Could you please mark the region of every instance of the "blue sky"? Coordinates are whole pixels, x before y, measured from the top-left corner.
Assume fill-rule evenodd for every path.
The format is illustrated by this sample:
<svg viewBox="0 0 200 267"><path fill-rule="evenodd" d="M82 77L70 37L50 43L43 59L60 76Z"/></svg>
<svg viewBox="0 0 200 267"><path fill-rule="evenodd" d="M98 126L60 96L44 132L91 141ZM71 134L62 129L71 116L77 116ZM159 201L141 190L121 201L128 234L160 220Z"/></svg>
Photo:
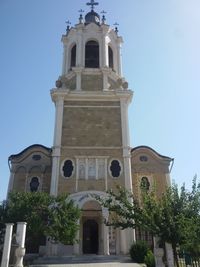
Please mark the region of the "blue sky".
<svg viewBox="0 0 200 267"><path fill-rule="evenodd" d="M131 88L134 92L134 97L129 112L131 146L146 145L150 146L161 154L175 158L171 176L179 185L185 182L188 188L195 173L200 177L200 103L200 4L199 0L117 0L99 0L98 12L105 10L107 21L112 27L115 22L119 22L119 34L124 38L124 44L122 49L123 63L123 73ZM78 10L82 7L87 12L86 1L80 0L0 0L0 78L1 94L0 117L1 128L0 135L0 200L5 199L9 175L7 159L9 155L18 153L28 146L37 143L51 147L53 140L54 118L54 105L51 100L49 90L53 88L56 80L61 73L62 59L62 46L60 39L66 28L65 21L69 19L74 26L78 20Z"/></svg>

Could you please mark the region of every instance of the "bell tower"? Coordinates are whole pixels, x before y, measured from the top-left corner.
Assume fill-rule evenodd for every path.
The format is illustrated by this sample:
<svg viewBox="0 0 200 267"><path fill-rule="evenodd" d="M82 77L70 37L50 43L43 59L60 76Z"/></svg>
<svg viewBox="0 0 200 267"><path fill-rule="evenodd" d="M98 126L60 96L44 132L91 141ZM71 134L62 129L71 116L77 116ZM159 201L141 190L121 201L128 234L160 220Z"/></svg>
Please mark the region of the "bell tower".
<svg viewBox="0 0 200 267"><path fill-rule="evenodd" d="M77 239L81 240L79 245L74 245L74 253L92 253L109 254L111 250L118 254L128 252L130 235L124 231L116 232L112 240L108 239L114 231L103 224L103 219L108 218L108 212L97 203L95 196L105 196L107 189L115 189L118 184L132 191L131 163L128 122L128 106L132 98L132 91L128 89L128 84L122 76L121 65L121 47L123 40L118 34L118 28L114 29L107 25L105 15L101 16L93 10L98 3L92 0L87 5L91 6L91 10L83 17L82 10L77 24L73 27L67 26L66 34L62 35L63 51L63 60L62 73L56 82L56 88L51 90L51 96L56 108L54 138L52 153L51 195L66 193L79 205L83 212L80 221L80 231L77 235ZM97 239L93 240L93 230ZM116 234L120 236L117 240Z"/></svg>
<svg viewBox="0 0 200 267"><path fill-rule="evenodd" d="M132 98L132 92L128 88L128 84L122 76L121 65L121 53L120 51L123 40L118 34L118 28L113 29L106 23L105 14L101 18L99 14L94 11L94 7L97 3L92 0L87 5L91 6L91 10L83 17L81 12L78 23L73 27L67 26L66 34L62 35L63 51L63 59L62 74L56 82L56 88L51 90L51 96L56 108L52 164L51 194L56 195L65 192L72 194L76 192L96 190L104 192L110 188L114 188L117 183L129 189L132 189L129 140L128 117L128 106Z"/></svg>

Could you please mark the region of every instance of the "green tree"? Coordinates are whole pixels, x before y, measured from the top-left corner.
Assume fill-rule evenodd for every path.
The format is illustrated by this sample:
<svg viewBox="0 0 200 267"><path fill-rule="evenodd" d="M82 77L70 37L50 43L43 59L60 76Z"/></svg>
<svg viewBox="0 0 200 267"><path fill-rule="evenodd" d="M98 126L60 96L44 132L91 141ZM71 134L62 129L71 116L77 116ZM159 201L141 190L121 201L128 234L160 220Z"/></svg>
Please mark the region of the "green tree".
<svg viewBox="0 0 200 267"><path fill-rule="evenodd" d="M27 250L37 251L39 246L40 245L44 244L45 239L47 236L56 241L66 244L75 242L76 231L78 230L77 220L79 219L80 215L80 211L77 206L75 206L72 200L69 200L67 195L64 195L56 197L50 195L42 192L14 192L9 195L8 200L6 204L5 211L2 220L4 223L9 222L15 223L21 221L27 222L27 226L26 245Z"/></svg>
<svg viewBox="0 0 200 267"><path fill-rule="evenodd" d="M163 243L166 242L171 243L173 250L176 263L178 267L177 253L176 248L179 246L184 246L191 249L191 248L196 249L200 244L200 200L200 185L196 183L196 176L193 181L192 191L187 191L184 184L179 190L177 185L175 184L168 188L164 194L158 199L154 191L152 192L143 192L141 202L134 198L132 194L119 186L117 192L109 191L107 199L100 199L102 204L109 209L111 215L107 224L122 228L122 229L140 227L140 228L148 231L154 235L159 237Z"/></svg>

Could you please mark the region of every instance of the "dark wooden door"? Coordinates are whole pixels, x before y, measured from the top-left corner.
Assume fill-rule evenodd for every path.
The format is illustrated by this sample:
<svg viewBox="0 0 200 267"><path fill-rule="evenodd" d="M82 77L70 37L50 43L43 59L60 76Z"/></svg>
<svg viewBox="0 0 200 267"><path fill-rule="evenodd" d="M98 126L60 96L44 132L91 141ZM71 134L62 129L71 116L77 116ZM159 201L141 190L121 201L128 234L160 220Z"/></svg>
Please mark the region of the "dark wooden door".
<svg viewBox="0 0 200 267"><path fill-rule="evenodd" d="M83 253L86 254L97 254L98 252L98 245L99 241L98 234L98 223L94 220L88 219L90 220L85 221L83 225Z"/></svg>

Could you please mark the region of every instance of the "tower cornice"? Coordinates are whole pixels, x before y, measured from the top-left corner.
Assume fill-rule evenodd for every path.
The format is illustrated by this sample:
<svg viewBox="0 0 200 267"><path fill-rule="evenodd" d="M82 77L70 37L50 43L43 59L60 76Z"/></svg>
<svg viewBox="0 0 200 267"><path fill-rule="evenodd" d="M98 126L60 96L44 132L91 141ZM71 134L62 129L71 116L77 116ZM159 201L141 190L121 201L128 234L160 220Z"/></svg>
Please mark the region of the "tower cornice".
<svg viewBox="0 0 200 267"><path fill-rule="evenodd" d="M61 89L53 88L51 91L51 97L53 102L57 102L58 99L63 98L64 100L79 101L114 101L124 99L129 103L131 102L133 95L133 91L131 90L125 90L117 89L119 90L100 91L102 92L94 91L87 91L89 92L83 91L72 91L68 89Z"/></svg>

